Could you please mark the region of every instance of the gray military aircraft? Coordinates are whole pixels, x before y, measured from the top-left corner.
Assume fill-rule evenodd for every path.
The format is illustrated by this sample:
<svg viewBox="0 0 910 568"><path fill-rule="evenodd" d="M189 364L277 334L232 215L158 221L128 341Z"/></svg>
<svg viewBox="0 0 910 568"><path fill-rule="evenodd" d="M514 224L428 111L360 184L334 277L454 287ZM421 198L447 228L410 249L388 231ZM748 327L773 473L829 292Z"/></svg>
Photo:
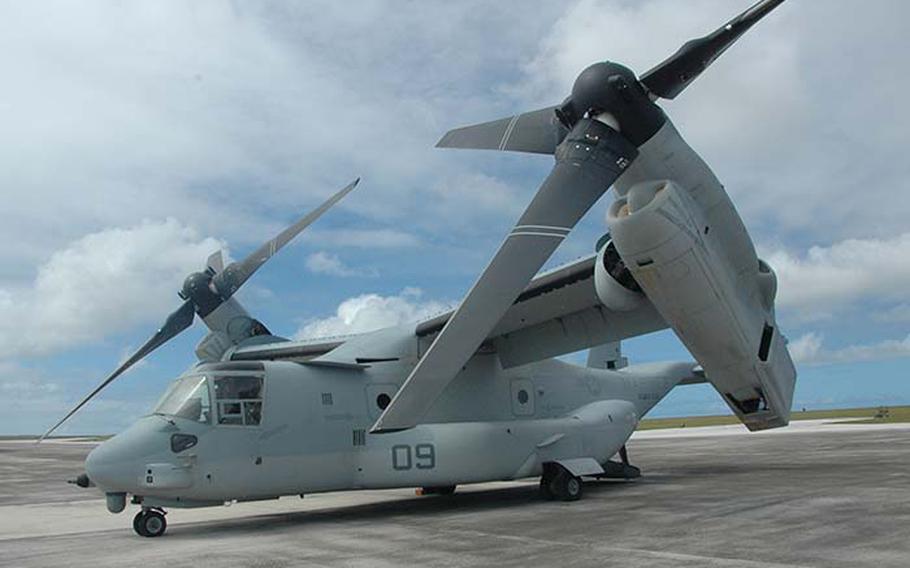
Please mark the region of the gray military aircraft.
<svg viewBox="0 0 910 568"><path fill-rule="evenodd" d="M722 184L679 134L655 100L675 98L731 44L784 0L762 0L711 34L685 43L676 53L640 77L616 62L599 62L583 70L563 104L448 132L437 146L554 154L555 166L457 310L428 320L343 338L291 341L274 336L242 307L233 295L270 257L353 188L356 181L243 260L224 267L220 252L211 256L204 271L189 275L180 294L184 302L149 340L54 427L51 432L132 365L201 318L211 331L195 350L200 361L172 384L149 415L91 451L77 484L101 488L113 513L125 510L128 494L141 508L133 521L137 534L153 538L166 532L165 507L199 507L309 493L368 488L422 487L424 493L451 494L458 484L539 476L542 496L572 501L582 496L582 477L636 477L639 470L630 464L624 446L643 416L676 385L709 381L750 431L787 425L797 373L775 321L776 276L757 256L752 241ZM617 195L607 213L608 234L597 245L595 255L534 277L572 228L612 185ZM670 327L698 362L626 365L616 342ZM586 368L552 358L591 348Z"/></svg>

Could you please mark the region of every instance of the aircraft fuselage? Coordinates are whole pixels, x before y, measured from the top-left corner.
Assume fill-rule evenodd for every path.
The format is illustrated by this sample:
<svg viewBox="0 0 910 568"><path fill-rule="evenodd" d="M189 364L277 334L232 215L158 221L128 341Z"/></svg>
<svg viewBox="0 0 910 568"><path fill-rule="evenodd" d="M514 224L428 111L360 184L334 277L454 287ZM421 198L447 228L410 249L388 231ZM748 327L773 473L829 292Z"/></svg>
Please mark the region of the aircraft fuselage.
<svg viewBox="0 0 910 568"><path fill-rule="evenodd" d="M407 372L406 363L381 363L360 371L280 362L235 362L201 365L182 376L171 390L190 385L209 399L203 403L190 402L173 414L151 414L94 450L87 460L88 477L107 494L131 494L146 507L187 507L345 489L443 486L540 475L543 463L586 456L602 464L617 452L633 432L640 418L680 380L691 375L692 363L644 365L617 371L591 369L552 360L503 371L499 367L496 355L478 355L433 408L426 424L397 433L369 434L370 427ZM236 379L244 384L261 379L261 391L254 397L224 391L223 383ZM577 467L595 467L590 462Z"/></svg>

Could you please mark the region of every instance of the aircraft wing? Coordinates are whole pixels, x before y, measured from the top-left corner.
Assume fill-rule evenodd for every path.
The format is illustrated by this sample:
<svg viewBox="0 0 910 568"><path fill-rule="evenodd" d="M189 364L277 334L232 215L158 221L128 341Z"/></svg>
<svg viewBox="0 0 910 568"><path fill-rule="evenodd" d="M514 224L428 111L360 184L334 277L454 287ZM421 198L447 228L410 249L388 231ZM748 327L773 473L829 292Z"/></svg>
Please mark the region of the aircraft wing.
<svg viewBox="0 0 910 568"><path fill-rule="evenodd" d="M594 268L595 256L592 255L535 277L520 295L488 336L481 349L498 353L503 367L508 368L581 350L612 341L616 341L664 329L669 326L649 302L634 310L622 312L609 310L599 300L594 289ZM421 353L425 352L454 312L447 312L417 325L416 334L421 339Z"/></svg>
<svg viewBox="0 0 910 568"><path fill-rule="evenodd" d="M299 362L306 362L325 354L344 344L349 338L340 338L323 338L312 340L286 341L241 347L234 350L230 356L230 360L285 360Z"/></svg>
<svg viewBox="0 0 910 568"><path fill-rule="evenodd" d="M618 312L606 308L597 297L594 284L594 270L596 257L592 255L568 265L542 274L534 278L508 309L478 348L477 353L497 353L503 368L509 368L652 332L667 328L667 323L651 304L646 302L634 310ZM439 394L437 386L423 381L406 381L384 412L383 417L402 399L411 403L397 409L399 423L418 425L423 417L423 408L428 408ZM456 312L454 310L418 324L416 330L421 360L425 358L436 339ZM373 433L395 432L403 427L383 425L381 417L371 429Z"/></svg>
<svg viewBox="0 0 910 568"><path fill-rule="evenodd" d="M494 328L480 348L484 352L497 352L503 368L509 368L668 328L665 321L649 302L634 310L622 312L610 310L599 301L594 288L594 255L592 255L536 276L520 295ZM349 336L263 344L237 348L231 355L232 360L284 360L323 364L362 364L347 352L344 357L332 357L331 352L358 336ZM420 355L427 351L452 314L453 310L417 324L415 331Z"/></svg>

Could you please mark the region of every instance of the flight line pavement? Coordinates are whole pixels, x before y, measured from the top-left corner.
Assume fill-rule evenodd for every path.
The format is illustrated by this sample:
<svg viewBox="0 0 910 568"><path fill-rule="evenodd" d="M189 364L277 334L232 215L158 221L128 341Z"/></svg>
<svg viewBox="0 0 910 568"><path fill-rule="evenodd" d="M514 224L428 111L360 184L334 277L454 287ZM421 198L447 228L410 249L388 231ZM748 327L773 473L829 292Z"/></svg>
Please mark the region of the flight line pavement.
<svg viewBox="0 0 910 568"><path fill-rule="evenodd" d="M583 500L571 503L541 501L537 496L537 480L461 486L454 496L416 496L413 490L365 491L327 494L205 509L170 511L168 534L151 540L136 536L130 527L135 506L118 515L107 514L101 494L64 483L81 471L81 461L94 445L82 442L0 442L0 566L50 566L97 567L137 565L282 567L287 566L521 566L764 567L769 566L910 567L910 425L835 425L818 422L765 433L747 433L739 425L637 433L629 445L632 461L643 469L643 479L586 483Z"/></svg>

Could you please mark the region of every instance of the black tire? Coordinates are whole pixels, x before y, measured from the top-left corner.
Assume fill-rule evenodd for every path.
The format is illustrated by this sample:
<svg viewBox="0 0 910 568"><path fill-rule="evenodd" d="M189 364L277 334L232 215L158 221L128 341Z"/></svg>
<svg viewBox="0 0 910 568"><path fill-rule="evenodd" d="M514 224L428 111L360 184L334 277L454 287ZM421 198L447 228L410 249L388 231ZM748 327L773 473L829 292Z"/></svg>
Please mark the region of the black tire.
<svg viewBox="0 0 910 568"><path fill-rule="evenodd" d="M144 525L143 519L145 512L140 510L133 518L133 528L136 533L141 536L149 536L144 533L143 525Z"/></svg>
<svg viewBox="0 0 910 568"><path fill-rule="evenodd" d="M159 537L165 533L167 526L165 516L161 512L153 510L147 510L142 513L139 522L141 532L137 531L144 537Z"/></svg>
<svg viewBox="0 0 910 568"><path fill-rule="evenodd" d="M540 481L539 488L539 493L540 497L546 500L554 500L556 497L551 490L551 480L544 476L542 476Z"/></svg>
<svg viewBox="0 0 910 568"><path fill-rule="evenodd" d="M565 501L575 501L581 498L583 491L582 479L574 476L567 471L561 470L554 478L549 486L550 491L559 499Z"/></svg>

